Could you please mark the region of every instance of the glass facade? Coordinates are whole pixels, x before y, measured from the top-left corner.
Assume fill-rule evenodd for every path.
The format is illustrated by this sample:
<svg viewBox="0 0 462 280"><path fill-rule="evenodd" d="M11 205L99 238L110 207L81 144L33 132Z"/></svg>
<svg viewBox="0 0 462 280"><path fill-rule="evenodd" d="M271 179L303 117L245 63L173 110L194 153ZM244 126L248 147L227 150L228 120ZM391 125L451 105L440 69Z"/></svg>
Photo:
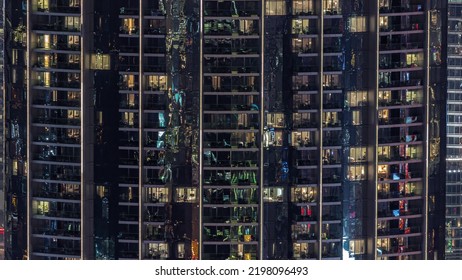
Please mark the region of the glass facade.
<svg viewBox="0 0 462 280"><path fill-rule="evenodd" d="M444 227L444 160L444 136L445 68L445 4L416 0L290 0L121 0L117 1L35 0L7 4L7 16L11 18L5 37L12 38L7 45L6 98L12 106L6 106L6 168L7 236L7 258L52 259L430 259L443 257ZM25 13L20 18L15 10Z"/></svg>
<svg viewBox="0 0 462 280"><path fill-rule="evenodd" d="M4 65L3 56L4 35L3 26L4 19L3 6L3 0L0 3L0 89L1 93L0 98L0 141L2 144L2 149L0 152L0 171L1 169L0 178L0 260L4 259L4 200L5 202L4 195L3 184L4 186L3 177L4 173L3 166L4 159L3 150L4 150L3 145L4 139L3 133L4 129L3 122L3 87L3 69Z"/></svg>
<svg viewBox="0 0 462 280"><path fill-rule="evenodd" d="M461 132L459 131L461 98L462 94L462 82L460 70L460 65L462 62L461 52L462 42L462 25L461 21L462 17L462 1L449 1L448 38L448 72L447 119L447 173L446 178L447 182L446 189L446 259L462 259L462 220L461 211L462 201L460 200L462 192L461 185L461 175L460 171L462 163L461 144Z"/></svg>

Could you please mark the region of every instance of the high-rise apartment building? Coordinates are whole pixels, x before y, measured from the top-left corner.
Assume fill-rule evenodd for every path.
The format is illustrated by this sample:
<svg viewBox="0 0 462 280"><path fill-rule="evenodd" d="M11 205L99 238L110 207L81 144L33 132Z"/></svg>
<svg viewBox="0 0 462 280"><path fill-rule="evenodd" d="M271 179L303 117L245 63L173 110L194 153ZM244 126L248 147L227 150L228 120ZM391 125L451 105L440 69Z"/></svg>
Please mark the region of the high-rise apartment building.
<svg viewBox="0 0 462 280"><path fill-rule="evenodd" d="M0 141L2 148L0 152L0 213L0 260L2 260L4 256L4 204L3 181L3 173L4 175L3 168L3 134L3 1L0 1Z"/></svg>
<svg viewBox="0 0 462 280"><path fill-rule="evenodd" d="M5 61L5 124L6 258L13 259L431 259L444 258L445 140L446 62L446 3L432 0L118 0L26 0L6 2Z"/></svg>
<svg viewBox="0 0 462 280"><path fill-rule="evenodd" d="M446 212L446 259L462 259L462 199L461 171L462 163L462 131L460 131L462 96L462 76L460 66L462 62L462 1L458 0L449 0L448 13L449 16L448 21L448 65L447 126L447 159Z"/></svg>

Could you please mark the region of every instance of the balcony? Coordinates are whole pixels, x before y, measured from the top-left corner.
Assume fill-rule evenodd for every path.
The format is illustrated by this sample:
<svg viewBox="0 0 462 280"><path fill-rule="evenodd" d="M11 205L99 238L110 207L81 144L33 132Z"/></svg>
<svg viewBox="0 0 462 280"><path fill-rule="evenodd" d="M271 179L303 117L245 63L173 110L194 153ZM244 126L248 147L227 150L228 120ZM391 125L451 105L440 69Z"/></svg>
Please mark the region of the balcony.
<svg viewBox="0 0 462 280"><path fill-rule="evenodd" d="M387 33L406 33L410 31L423 31L423 26L425 26L421 23L413 23L411 24L407 24L403 25L401 24L389 25L385 25L380 27L380 32Z"/></svg>
<svg viewBox="0 0 462 280"><path fill-rule="evenodd" d="M379 181L408 181L406 180L419 181L416 179L422 179L422 176L420 172L416 172L410 171L406 173L408 174L400 173L379 173L378 176Z"/></svg>
<svg viewBox="0 0 462 280"><path fill-rule="evenodd" d="M207 167L213 167L210 169L214 169L219 170L215 168L217 167L228 167L240 169L256 169L258 162L257 160L235 160L231 161L225 160L220 160L216 161L217 160L210 162L204 161L204 166Z"/></svg>
<svg viewBox="0 0 462 280"><path fill-rule="evenodd" d="M391 218L396 219L404 217L408 217L409 218L413 216L417 216L422 214L422 209L420 208L411 208L406 211L402 210L379 210L377 214L378 214L378 218Z"/></svg>
<svg viewBox="0 0 462 280"><path fill-rule="evenodd" d="M400 51L400 50L404 52L404 51L415 50L419 50L423 49L425 43L421 42L410 42L408 43L394 43L380 44L380 52Z"/></svg>
<svg viewBox="0 0 462 280"><path fill-rule="evenodd" d="M388 62L380 63L380 70L385 69L383 70L387 70L387 72L400 71L415 71L422 70L422 66L423 62L418 61L414 63L408 64L404 62L400 61L397 61L393 62Z"/></svg>
<svg viewBox="0 0 462 280"><path fill-rule="evenodd" d="M219 197L209 197L205 195L203 199L204 204L223 205L255 205L259 203L258 199L254 198L247 197L239 198L236 200L225 196Z"/></svg>
<svg viewBox="0 0 462 280"><path fill-rule="evenodd" d="M82 232L78 231L65 229L53 229L45 227L35 227L33 228L33 232L34 236L36 234L42 236L54 237L59 238L75 240L79 240Z"/></svg>
<svg viewBox="0 0 462 280"><path fill-rule="evenodd" d="M204 71L205 73L212 74L223 75L225 74L240 75L238 74L247 75L245 74L254 76L259 74L259 68L256 66L236 66L222 65L220 66L206 65Z"/></svg>
<svg viewBox="0 0 462 280"><path fill-rule="evenodd" d="M68 82L62 81L50 81L46 83L44 81L39 80L35 81L34 86L38 89L60 90L63 91L79 91L80 89L80 81L66 81Z"/></svg>
<svg viewBox="0 0 462 280"><path fill-rule="evenodd" d="M377 229L377 232L378 236L383 237L389 236L406 235L416 236L417 235L422 235L422 228L419 226L416 226L412 227L408 227L404 229L396 228L385 228Z"/></svg>
<svg viewBox="0 0 462 280"><path fill-rule="evenodd" d="M258 105L254 104L248 104L250 105L242 104L204 104L204 110L207 111L218 111L216 112L225 111L239 111L246 112L253 111L258 114L259 109Z"/></svg>
<svg viewBox="0 0 462 280"><path fill-rule="evenodd" d="M80 100L72 99L65 100L65 99L54 100L50 100L34 98L33 102L33 106L36 107L40 106L44 106L48 108L51 107L60 107L71 108L80 107Z"/></svg>
<svg viewBox="0 0 462 280"><path fill-rule="evenodd" d="M379 9L380 14L392 14L411 13L416 13L423 14L424 10L424 5L407 5L406 8L403 4L403 6L381 6Z"/></svg>
<svg viewBox="0 0 462 280"><path fill-rule="evenodd" d="M51 33L55 33L60 32L65 34L74 35L80 35L80 26L67 26L57 23L49 23L45 24L36 24L33 26L33 30L37 32L38 31L45 31Z"/></svg>
<svg viewBox="0 0 462 280"><path fill-rule="evenodd" d="M71 5L73 6L67 5L57 5L55 1L55 3L51 2L52 3L48 3L48 7L45 8L41 7L37 7L37 8L36 12L41 13L47 13L66 14L76 14L76 15L80 14L80 6L78 5Z"/></svg>
<svg viewBox="0 0 462 280"><path fill-rule="evenodd" d="M422 105L421 98L416 98L414 99L379 99L379 107L394 107L398 108L407 107L419 107ZM393 108L388 108L391 109L395 109Z"/></svg>
<svg viewBox="0 0 462 280"><path fill-rule="evenodd" d="M38 124L47 124L54 125L73 126L79 126L79 128L81 123L80 119L59 118L39 117L34 117L32 121L33 123Z"/></svg>
<svg viewBox="0 0 462 280"><path fill-rule="evenodd" d="M314 129L318 128L319 124L317 121L313 120L311 120L307 119L307 120L298 121L294 121L293 126L294 129Z"/></svg>
<svg viewBox="0 0 462 280"><path fill-rule="evenodd" d="M247 123L249 124L236 123L230 122L232 123L216 122L211 123L209 122L205 122L203 123L203 127L204 129L213 130L257 130L259 126L259 122Z"/></svg>
<svg viewBox="0 0 462 280"><path fill-rule="evenodd" d="M421 124L421 121L420 121L418 116L407 116L409 117L393 118L379 118L379 126L386 126L398 124Z"/></svg>
<svg viewBox="0 0 462 280"><path fill-rule="evenodd" d="M81 197L80 193L75 193L57 192L45 191L41 191L39 192L34 192L33 197L39 199L43 199L64 200L71 200L76 201L74 202L80 201Z"/></svg>
<svg viewBox="0 0 462 280"><path fill-rule="evenodd" d="M40 255L54 257L68 258L72 258L79 259L81 255L80 254L80 248L64 248L44 247L34 246L32 254L36 255Z"/></svg>
<svg viewBox="0 0 462 280"><path fill-rule="evenodd" d="M388 257L395 256L403 255L416 254L421 254L422 250L421 245L402 245L404 246L399 246L381 247L377 247L379 257L380 256L390 256Z"/></svg>
<svg viewBox="0 0 462 280"><path fill-rule="evenodd" d="M296 162L295 166L298 168L317 168L319 166L319 162L317 160L303 159L297 159Z"/></svg>
<svg viewBox="0 0 462 280"><path fill-rule="evenodd" d="M56 51L61 51L64 53L80 53L80 45L78 44L71 44L63 42L55 42L48 45L45 45L39 42L36 47L35 51L40 51L44 50L49 51L53 50Z"/></svg>
<svg viewBox="0 0 462 280"><path fill-rule="evenodd" d="M76 211L56 210L50 210L50 211L42 213L37 212L32 214L35 219L45 219L50 218L48 219L65 220L73 220L80 221L81 216L80 211Z"/></svg>
<svg viewBox="0 0 462 280"><path fill-rule="evenodd" d="M423 79L410 79L412 80L400 81L388 81L390 82L383 81L379 83L379 88L391 88L410 87L420 87L423 85L422 80Z"/></svg>

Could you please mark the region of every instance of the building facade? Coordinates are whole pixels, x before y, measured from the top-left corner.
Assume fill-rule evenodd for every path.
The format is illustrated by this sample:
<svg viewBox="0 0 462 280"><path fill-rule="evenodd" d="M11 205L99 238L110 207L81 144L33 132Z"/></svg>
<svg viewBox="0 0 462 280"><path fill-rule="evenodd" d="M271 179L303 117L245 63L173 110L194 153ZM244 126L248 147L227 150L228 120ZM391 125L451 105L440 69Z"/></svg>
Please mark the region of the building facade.
<svg viewBox="0 0 462 280"><path fill-rule="evenodd" d="M3 1L0 1L0 89L1 93L0 96L0 108L1 106L0 113L0 141L2 144L2 149L0 152L0 186L0 260L4 259L4 205L3 180L3 173L4 175L3 168L3 134L3 14L4 16L3 9Z"/></svg>
<svg viewBox="0 0 462 280"><path fill-rule="evenodd" d="M462 36L462 1L454 0L450 0L448 8L448 29L448 86L447 127L447 163L446 208L446 259L462 259L462 232L461 228L462 224L461 207L462 203L461 198L461 164L462 160L461 151L461 132L459 131L460 115L460 109L462 89L462 83L460 69L460 63L462 62L461 51L462 42L460 37Z"/></svg>
<svg viewBox="0 0 462 280"><path fill-rule="evenodd" d="M99 0L25 0L6 2L5 57L5 125L6 259L29 259L444 259L445 141L446 61L446 4L433 0L265 0Z"/></svg>

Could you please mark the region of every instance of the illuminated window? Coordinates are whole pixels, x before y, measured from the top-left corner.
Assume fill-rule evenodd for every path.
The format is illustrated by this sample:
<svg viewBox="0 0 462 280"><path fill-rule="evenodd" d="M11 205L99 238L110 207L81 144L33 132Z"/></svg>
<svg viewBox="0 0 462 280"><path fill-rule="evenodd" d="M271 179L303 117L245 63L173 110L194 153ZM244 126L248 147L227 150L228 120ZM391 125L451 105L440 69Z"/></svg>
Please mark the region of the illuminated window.
<svg viewBox="0 0 462 280"><path fill-rule="evenodd" d="M267 114L267 123L268 127L283 128L284 126L284 114L282 113L270 113L272 114Z"/></svg>
<svg viewBox="0 0 462 280"><path fill-rule="evenodd" d="M136 22L134 18L127 18L123 19L122 25L120 29L123 33L132 34L137 34L138 32L138 27L136 26Z"/></svg>
<svg viewBox="0 0 462 280"><path fill-rule="evenodd" d="M292 6L294 15L312 15L314 10L313 1L303 0L293 0L293 4Z"/></svg>
<svg viewBox="0 0 462 280"><path fill-rule="evenodd" d="M266 3L266 15L285 15L286 13L286 0L267 0Z"/></svg>
<svg viewBox="0 0 462 280"><path fill-rule="evenodd" d="M146 77L148 82L148 89L156 91L157 90L165 90L166 88L166 76L165 76L150 75Z"/></svg>
<svg viewBox="0 0 462 280"><path fill-rule="evenodd" d="M123 123L126 125L130 126L134 126L135 124L135 114L132 112L124 112L123 115Z"/></svg>
<svg viewBox="0 0 462 280"><path fill-rule="evenodd" d="M49 0L38 0L37 3L37 7L39 11L48 11L49 7Z"/></svg>
<svg viewBox="0 0 462 280"><path fill-rule="evenodd" d="M365 241L363 240L350 240L349 243L349 251L350 255L354 255L363 254L365 253Z"/></svg>
<svg viewBox="0 0 462 280"><path fill-rule="evenodd" d="M106 194L107 188L105 186L99 185L97 186L96 187L97 195L101 198L103 198Z"/></svg>
<svg viewBox="0 0 462 280"><path fill-rule="evenodd" d="M176 196L175 201L178 202L195 202L196 200L196 188L177 188L176 192Z"/></svg>
<svg viewBox="0 0 462 280"><path fill-rule="evenodd" d="M13 175L16 175L14 176L18 175L18 160L16 159L14 159L12 163Z"/></svg>
<svg viewBox="0 0 462 280"><path fill-rule="evenodd" d="M79 48L80 42L80 37L78 36L68 36L68 47L72 49L76 49Z"/></svg>
<svg viewBox="0 0 462 280"><path fill-rule="evenodd" d="M364 147L355 147L350 149L349 162L362 162L366 160L366 148Z"/></svg>
<svg viewBox="0 0 462 280"><path fill-rule="evenodd" d="M293 188L292 191L291 198L291 202L298 203L300 203L315 202L317 197L317 191L316 187L301 187L297 188Z"/></svg>
<svg viewBox="0 0 462 280"><path fill-rule="evenodd" d="M166 243L149 243L147 249L148 258L149 257L155 259L167 259L169 256L169 251L168 246L170 246Z"/></svg>
<svg viewBox="0 0 462 280"><path fill-rule="evenodd" d="M355 17L351 17L349 20L349 28L350 32L365 32L366 30L366 17L362 16L357 16Z"/></svg>
<svg viewBox="0 0 462 280"><path fill-rule="evenodd" d="M146 192L145 202L152 203L164 203L168 202L169 199L168 194L168 189L166 188L148 188L147 187Z"/></svg>
<svg viewBox="0 0 462 280"><path fill-rule="evenodd" d="M352 110L352 124L355 125L361 125L362 123L362 111L358 110L354 110L353 112Z"/></svg>
<svg viewBox="0 0 462 280"><path fill-rule="evenodd" d="M423 63L423 53L412 53L410 54L406 54L406 65L409 67L422 67Z"/></svg>
<svg viewBox="0 0 462 280"><path fill-rule="evenodd" d="M264 198L263 196L264 201L269 202L283 202L284 193L284 189L282 188L265 188L264 191Z"/></svg>
<svg viewBox="0 0 462 280"><path fill-rule="evenodd" d="M340 0L324 0L324 14L329 15L336 15L341 13L341 5Z"/></svg>
<svg viewBox="0 0 462 280"><path fill-rule="evenodd" d="M68 112L68 119L76 119L76 120L80 119L80 111L78 110L70 110L66 111Z"/></svg>
<svg viewBox="0 0 462 280"><path fill-rule="evenodd" d="M16 49L12 49L12 64L15 65L18 63L18 50Z"/></svg>
<svg viewBox="0 0 462 280"><path fill-rule="evenodd" d="M295 19L293 20L292 21L292 34L308 34L312 31L314 32L316 28L315 27L316 22L314 20L304 19Z"/></svg>
<svg viewBox="0 0 462 280"><path fill-rule="evenodd" d="M50 202L46 201L35 201L34 199L33 204L33 212L38 215L47 215L50 210Z"/></svg>
<svg viewBox="0 0 462 280"><path fill-rule="evenodd" d="M177 255L178 259L184 259L185 257L185 244L183 243L178 243L177 246Z"/></svg>
<svg viewBox="0 0 462 280"><path fill-rule="evenodd" d="M313 52L314 50L315 45L314 40L313 38L295 38L293 39L292 40L292 48L293 52L298 53L298 52L302 53L306 53Z"/></svg>
<svg viewBox="0 0 462 280"><path fill-rule="evenodd" d="M379 22L379 26L381 31L387 31L388 29L388 16L382 16L384 17L380 17Z"/></svg>
<svg viewBox="0 0 462 280"><path fill-rule="evenodd" d="M352 165L354 166L349 166L348 171L348 180L353 181L365 180L366 179L365 174L365 166L357 165Z"/></svg>
<svg viewBox="0 0 462 280"><path fill-rule="evenodd" d="M68 30L72 31L76 31L80 30L80 17L65 17L65 28Z"/></svg>
<svg viewBox="0 0 462 280"><path fill-rule="evenodd" d="M108 54L92 54L91 57L91 69L96 70L109 70L110 68L110 55Z"/></svg>

